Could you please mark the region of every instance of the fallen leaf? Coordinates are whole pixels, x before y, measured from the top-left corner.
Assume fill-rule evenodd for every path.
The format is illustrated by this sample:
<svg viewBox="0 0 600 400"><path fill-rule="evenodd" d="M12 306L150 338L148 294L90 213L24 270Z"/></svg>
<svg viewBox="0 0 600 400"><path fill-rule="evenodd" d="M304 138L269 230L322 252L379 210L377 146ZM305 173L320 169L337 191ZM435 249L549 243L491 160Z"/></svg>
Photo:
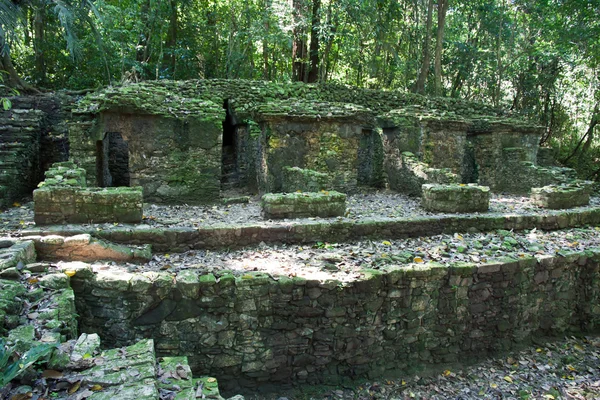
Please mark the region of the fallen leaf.
<svg viewBox="0 0 600 400"><path fill-rule="evenodd" d="M413 260L413 262L418 263L422 263L424 262L422 258L420 257L415 257Z"/></svg>
<svg viewBox="0 0 600 400"><path fill-rule="evenodd" d="M102 391L103 389L104 388L100 385L96 384L92 386L89 389L92 391Z"/></svg>
<svg viewBox="0 0 600 400"><path fill-rule="evenodd" d="M53 370L44 370L42 374L43 377L45 378L54 379L58 379L63 377L63 373L59 371Z"/></svg>
<svg viewBox="0 0 600 400"><path fill-rule="evenodd" d="M509 383L513 383L513 379L509 376L505 376L503 379L507 382Z"/></svg>
<svg viewBox="0 0 600 400"><path fill-rule="evenodd" d="M77 381L69 388L68 393L68 394L72 394L76 392L80 388L81 384L81 381Z"/></svg>
<svg viewBox="0 0 600 400"><path fill-rule="evenodd" d="M75 275L76 273L76 271L74 270L64 270L63 273L68 276L71 277Z"/></svg>

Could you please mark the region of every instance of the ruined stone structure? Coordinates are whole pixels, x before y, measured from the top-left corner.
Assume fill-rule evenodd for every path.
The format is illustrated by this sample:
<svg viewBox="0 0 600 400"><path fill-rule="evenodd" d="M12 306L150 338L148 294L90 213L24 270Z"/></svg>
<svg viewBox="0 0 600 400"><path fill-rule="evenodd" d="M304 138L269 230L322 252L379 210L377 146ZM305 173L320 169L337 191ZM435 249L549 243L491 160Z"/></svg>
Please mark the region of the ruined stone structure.
<svg viewBox="0 0 600 400"><path fill-rule="evenodd" d="M549 254L527 247L531 254L503 255L503 249L512 249L507 233L520 230L551 230L600 225L600 207L591 202L589 183L563 184L574 177L572 170L554 166L550 152L538 149L539 127L486 105L389 91L379 91L336 85L283 84L251 81L199 80L147 82L102 90L79 99L38 97L15 100L15 109L0 115L0 192L4 206L34 190L34 222L22 222L0 240L0 339L20 355L47 342L54 347L43 368L68 371L75 366L84 383L75 396L99 384L103 389L87 398L156 399L160 397L221 399L214 377L192 378L192 374L216 374L229 393L255 390L266 383L319 384L406 374L447 363L469 361L495 351L512 349L539 334L561 335L573 332L597 332L600 327L600 249L570 247ZM329 260L316 274L303 278L295 272L275 273L228 264L226 269L184 262L166 253L189 252L205 261L209 251L253 245L278 251L293 243L328 249L328 243L369 239L388 246L407 237L423 237L464 232L495 232L505 239L484 257L459 258L442 265L442 254L475 255L441 241L435 257L427 261L413 253L389 256L387 247L370 270L359 257L355 276L322 278L325 267L351 274ZM243 223L163 223L143 214L142 201L185 204L215 202L232 188L262 194L262 217ZM371 216L346 214L346 206L362 195L346 197L365 188L383 188L423 198L424 213L411 217L388 215L383 208ZM519 213L489 212L490 192L532 193L533 203L543 208ZM249 195L223 200L222 213L234 202L249 202ZM87 366L79 364L85 354L94 359ZM159 255L173 264L155 265ZM320 254L331 261L337 254Z"/></svg>
<svg viewBox="0 0 600 400"><path fill-rule="evenodd" d="M287 166L309 169L329 176L331 189L352 193L359 187L382 187L387 183L392 190L418 195L422 183L477 183L491 187L492 191L527 192L530 188L560 181L566 171L551 167L536 167L540 128L516 117L508 117L490 106L451 99L430 98L394 91L379 91L336 85L279 84L266 82L214 80L180 82L158 81L113 88L89 95L79 102L69 129L71 158L87 171L90 182L103 186L112 186L124 183L143 186L146 201L204 203L216 198L221 188L242 187L260 193L285 191L282 172ZM517 173L524 177L517 186L510 178Z"/></svg>
<svg viewBox="0 0 600 400"><path fill-rule="evenodd" d="M383 187L413 195L420 195L422 183L476 183L490 187L495 192L528 193L529 189L563 181L574 176L567 169L537 165L538 141L541 128L530 124L518 116L508 116L490 106L453 99L432 98L396 91L379 91L332 84L321 85L287 84L253 81L199 80L186 82L156 81L105 89L77 100L63 96L54 99L48 96L14 99L15 108L0 119L3 129L2 144L7 150L1 154L0 189L9 194L5 198L14 198L31 191L51 162L70 159L86 170L89 186L142 186L145 201L169 203L207 203L217 198L222 190L237 187L260 193L285 191L282 171L286 166L307 169L328 175L330 189L351 193L361 187ZM20 187L10 184L18 171ZM551 164L545 152L542 156L544 165ZM8 149L18 142L21 150ZM511 179L516 173L522 178L517 182Z"/></svg>

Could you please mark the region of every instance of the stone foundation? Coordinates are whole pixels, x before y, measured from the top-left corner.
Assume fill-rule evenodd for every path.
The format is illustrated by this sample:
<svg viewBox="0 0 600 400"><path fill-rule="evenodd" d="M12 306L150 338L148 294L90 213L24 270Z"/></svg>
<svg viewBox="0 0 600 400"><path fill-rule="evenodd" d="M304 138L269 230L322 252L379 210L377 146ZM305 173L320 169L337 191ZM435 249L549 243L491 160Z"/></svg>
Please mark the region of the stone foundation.
<svg viewBox="0 0 600 400"><path fill-rule="evenodd" d="M325 218L332 217L344 216L346 211L346 195L344 194L332 191L333 192L310 192L279 194L267 194L262 197L262 209L265 218L270 219L317 217L321 217Z"/></svg>
<svg viewBox="0 0 600 400"><path fill-rule="evenodd" d="M429 211L455 213L486 212L489 207L490 188L483 186L479 186L474 184L464 185L445 185L425 184L422 188L423 193L422 202L422 206Z"/></svg>
<svg viewBox="0 0 600 400"><path fill-rule="evenodd" d="M540 207L552 209L565 209L588 205L590 200L591 186L592 182L583 182L578 184L576 183L565 185L550 185L539 188L532 188L531 193L531 198L533 203Z"/></svg>
<svg viewBox="0 0 600 400"><path fill-rule="evenodd" d="M72 279L82 332L99 332L108 345L125 346L141 337L154 338L159 356L187 355L194 372L216 374L227 389L243 388L250 391L265 382L302 384L339 383L345 379L362 379L418 372L426 366L480 359L490 352L509 349L538 335L597 331L600 325L600 266L600 248L590 251L543 258L501 259L478 265L459 263L446 267L435 263L409 266L391 266L381 270L364 270L362 278L351 283L310 280L252 272L236 277L226 272L216 275L188 270L179 272L175 279L168 273L131 274L102 271L97 274L80 270Z"/></svg>

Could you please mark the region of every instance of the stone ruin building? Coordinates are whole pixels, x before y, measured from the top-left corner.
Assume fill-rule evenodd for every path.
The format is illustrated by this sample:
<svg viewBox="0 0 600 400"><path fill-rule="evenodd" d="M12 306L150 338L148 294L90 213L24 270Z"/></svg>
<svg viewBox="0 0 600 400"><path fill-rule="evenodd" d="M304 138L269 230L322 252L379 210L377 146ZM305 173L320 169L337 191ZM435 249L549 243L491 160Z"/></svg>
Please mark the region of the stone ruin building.
<svg viewBox="0 0 600 400"><path fill-rule="evenodd" d="M389 240L463 232L501 231L510 247L512 230L600 226L600 207L591 204L588 183L573 184L574 171L554 165L548 149L539 148L540 127L487 105L446 98L431 98L395 91L368 90L333 84L315 85L219 80L147 82L108 88L77 98L60 94L14 98L12 110L0 113L0 207L5 208L33 191L36 227L21 227L0 240L0 341L4 337L23 353L43 339L59 348L46 367L61 370L80 363L86 353L108 362L78 372L88 385L99 385L103 390L87 398L159 399L159 389L174 394L172 379L177 383L177 399L218 398L221 383L228 393L253 390L264 385L341 383L350 380L416 372L426 367L474 359L490 352L510 349L537 334L597 331L600 324L600 248L552 256L511 258L444 265L410 257L378 269L363 268L360 277L350 282L273 275L260 271L206 271L199 267L170 272L120 268L120 263L150 262L154 252L172 253L276 243L299 244L368 239ZM313 216L298 223L262 221L239 225L189 226L153 226L141 224L143 203L184 204L213 203L237 193L264 195L264 219ZM414 218L344 220L346 196L367 188L423 197L422 208L437 213ZM534 205L559 211L518 215L488 212L489 192L530 195ZM112 259L113 268L94 270L89 263ZM46 309L33 313L22 304L38 304L42 295ZM23 315L39 315L40 328L24 322Z"/></svg>
<svg viewBox="0 0 600 400"><path fill-rule="evenodd" d="M362 186L380 188L387 184L391 190L419 196L422 183L476 183L490 187L493 192L526 193L532 188L560 181L570 172L556 168L538 162L540 128L518 117L509 117L490 106L453 99L431 98L394 91L378 91L331 84L325 85L284 84L255 81L200 80L179 82L165 81L149 82L102 90L79 100L46 96L14 100L14 109L3 113L1 124L4 129L0 188L7 199L31 192L50 163L69 158L86 170L89 187L142 186L145 201L167 203L204 203L214 201L223 189L242 188L252 193L282 192L282 171L287 165L329 174L331 188L350 194Z"/></svg>

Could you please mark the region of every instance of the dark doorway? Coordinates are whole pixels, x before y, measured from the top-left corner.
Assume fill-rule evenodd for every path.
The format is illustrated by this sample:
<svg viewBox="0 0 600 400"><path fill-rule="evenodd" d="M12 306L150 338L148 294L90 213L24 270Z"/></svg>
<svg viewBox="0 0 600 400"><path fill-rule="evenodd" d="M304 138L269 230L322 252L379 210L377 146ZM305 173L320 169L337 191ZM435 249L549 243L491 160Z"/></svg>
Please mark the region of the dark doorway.
<svg viewBox="0 0 600 400"><path fill-rule="evenodd" d="M103 140L97 142L96 147L96 154L97 184L101 187L130 186L129 159L129 153L128 144L118 132L107 132Z"/></svg>
<svg viewBox="0 0 600 400"><path fill-rule="evenodd" d="M236 127L232 116L229 109L228 100L225 100L223 106L226 111L226 117L222 124L223 128L222 149L222 175L221 184L223 190L238 186L239 181L237 161L238 156Z"/></svg>

